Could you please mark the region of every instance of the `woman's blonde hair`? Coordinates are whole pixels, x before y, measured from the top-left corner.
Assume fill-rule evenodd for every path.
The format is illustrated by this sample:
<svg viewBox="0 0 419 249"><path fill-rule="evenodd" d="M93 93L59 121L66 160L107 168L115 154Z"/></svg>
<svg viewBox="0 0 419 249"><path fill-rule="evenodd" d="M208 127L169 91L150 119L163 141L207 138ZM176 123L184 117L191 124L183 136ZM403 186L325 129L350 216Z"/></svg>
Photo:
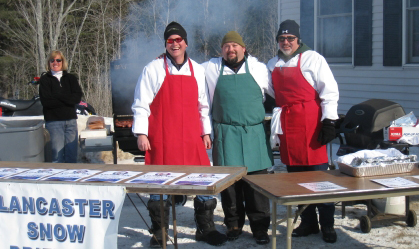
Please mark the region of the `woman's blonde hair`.
<svg viewBox="0 0 419 249"><path fill-rule="evenodd" d="M57 50L55 50L50 53L46 63L47 64L46 68L49 72L51 69L50 64L50 60L55 58L56 56L60 56L62 60L62 71L66 71L68 68L68 64L66 59L62 52Z"/></svg>

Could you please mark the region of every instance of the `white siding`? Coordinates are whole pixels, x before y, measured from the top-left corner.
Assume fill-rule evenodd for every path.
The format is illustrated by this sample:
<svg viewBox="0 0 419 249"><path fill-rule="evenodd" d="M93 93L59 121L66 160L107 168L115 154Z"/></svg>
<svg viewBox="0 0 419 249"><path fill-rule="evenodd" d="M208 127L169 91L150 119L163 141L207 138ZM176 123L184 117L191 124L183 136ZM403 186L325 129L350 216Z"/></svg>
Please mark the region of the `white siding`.
<svg viewBox="0 0 419 249"><path fill-rule="evenodd" d="M339 85L340 94L339 107L338 109L339 113L346 114L350 107L361 102L374 98L383 99L387 99L398 103L405 109L406 113L414 111L415 115L419 117L419 65L411 65L403 67L383 67L383 0L373 0L373 44L372 48L373 62L373 66L361 66L357 67L347 66L330 65L334 75ZM279 0L279 6L280 21L288 19L293 19L299 22L300 16L300 0Z"/></svg>
<svg viewBox="0 0 419 249"><path fill-rule="evenodd" d="M279 0L278 4L279 8L279 23L281 22L285 20L290 19L295 20L298 24L300 21L300 4L299 0ZM279 26L279 24L278 23L278 28Z"/></svg>

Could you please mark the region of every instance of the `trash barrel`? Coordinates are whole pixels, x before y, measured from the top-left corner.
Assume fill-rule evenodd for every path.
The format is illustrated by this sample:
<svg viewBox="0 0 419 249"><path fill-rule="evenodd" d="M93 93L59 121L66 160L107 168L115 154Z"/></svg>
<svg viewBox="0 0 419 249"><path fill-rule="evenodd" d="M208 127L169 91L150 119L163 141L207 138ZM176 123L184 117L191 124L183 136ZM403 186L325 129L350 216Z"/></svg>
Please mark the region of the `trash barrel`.
<svg viewBox="0 0 419 249"><path fill-rule="evenodd" d="M43 128L44 120L0 120L0 161L14 161L37 162L44 162L44 135Z"/></svg>

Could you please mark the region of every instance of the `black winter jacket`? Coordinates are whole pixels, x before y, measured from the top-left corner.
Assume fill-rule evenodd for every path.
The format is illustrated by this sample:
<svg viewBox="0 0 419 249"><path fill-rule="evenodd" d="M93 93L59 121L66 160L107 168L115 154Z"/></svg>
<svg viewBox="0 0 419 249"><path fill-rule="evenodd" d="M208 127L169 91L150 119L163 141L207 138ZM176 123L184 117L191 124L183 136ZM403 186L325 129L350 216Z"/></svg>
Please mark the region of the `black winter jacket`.
<svg viewBox="0 0 419 249"><path fill-rule="evenodd" d="M39 89L40 97L41 102L43 106L44 120L47 121L60 121L64 120L77 119L77 113L76 115L75 105L81 101L82 91L79 84L77 78L73 75L66 72L68 71L63 71L63 75L60 80L60 81L49 72L48 72L41 76Z"/></svg>

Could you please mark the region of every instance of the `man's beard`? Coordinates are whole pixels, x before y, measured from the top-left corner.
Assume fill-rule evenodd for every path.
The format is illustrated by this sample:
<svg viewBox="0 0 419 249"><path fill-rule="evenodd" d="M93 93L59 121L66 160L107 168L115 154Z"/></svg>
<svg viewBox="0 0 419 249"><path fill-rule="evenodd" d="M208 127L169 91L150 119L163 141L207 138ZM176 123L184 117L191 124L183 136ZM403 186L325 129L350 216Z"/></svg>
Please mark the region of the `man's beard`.
<svg viewBox="0 0 419 249"><path fill-rule="evenodd" d="M292 50L290 49L288 50L280 49L284 55L289 56L293 55L292 54Z"/></svg>
<svg viewBox="0 0 419 249"><path fill-rule="evenodd" d="M227 54L227 58L226 62L231 65L237 63L238 61L238 59L237 52L231 51L233 52L231 52ZM234 58L230 58L229 55L231 54L236 56Z"/></svg>
<svg viewBox="0 0 419 249"><path fill-rule="evenodd" d="M237 56L235 57L230 59L229 57L227 60L228 64L234 64L238 62L238 57Z"/></svg>

